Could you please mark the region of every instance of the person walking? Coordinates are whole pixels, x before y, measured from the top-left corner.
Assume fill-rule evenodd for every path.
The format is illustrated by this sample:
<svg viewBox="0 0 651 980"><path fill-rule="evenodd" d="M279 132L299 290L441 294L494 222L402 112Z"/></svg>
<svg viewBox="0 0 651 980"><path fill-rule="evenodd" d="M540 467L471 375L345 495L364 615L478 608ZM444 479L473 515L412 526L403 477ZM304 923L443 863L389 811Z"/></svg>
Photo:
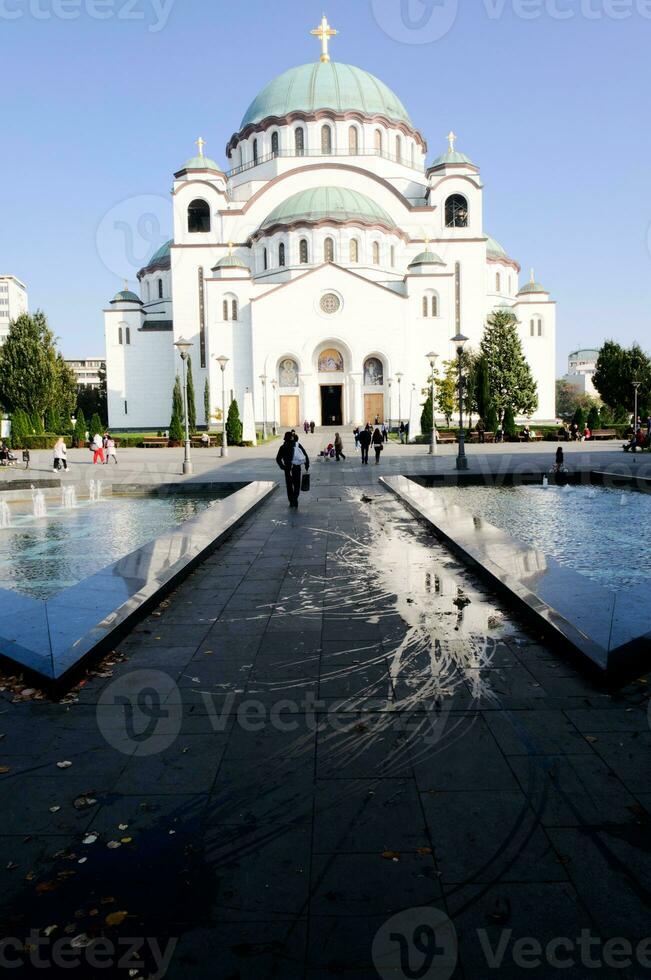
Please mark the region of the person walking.
<svg viewBox="0 0 651 980"><path fill-rule="evenodd" d="M384 442L382 434L378 426L376 427L372 436L372 442L375 453L375 465L380 464L380 459L384 446Z"/></svg>
<svg viewBox="0 0 651 980"><path fill-rule="evenodd" d="M400 444L404 444L406 435L406 426L402 420L399 427L399 434Z"/></svg>
<svg viewBox="0 0 651 980"><path fill-rule="evenodd" d="M99 433L94 435L90 445L90 448L93 453L93 465L99 463L104 464L104 457L103 440Z"/></svg>
<svg viewBox="0 0 651 980"><path fill-rule="evenodd" d="M114 439L108 434L106 441L106 445L105 449L106 455L105 462L107 466L112 458L116 465L118 464L116 446Z"/></svg>
<svg viewBox="0 0 651 980"><path fill-rule="evenodd" d="M298 509L301 486L302 467L304 466L307 474L310 467L309 457L300 443L296 434L288 431L284 436L284 440L277 454L276 461L279 467L284 471L288 498L290 507Z"/></svg>
<svg viewBox="0 0 651 980"><path fill-rule="evenodd" d="M54 456L53 463L53 471L58 471L61 469L68 471L67 458L67 449L63 437L59 437L54 446L53 452Z"/></svg>
<svg viewBox="0 0 651 980"><path fill-rule="evenodd" d="M337 463L342 458L345 462L346 457L343 451L343 442L341 437L339 433L335 433L334 447Z"/></svg>
<svg viewBox="0 0 651 980"><path fill-rule="evenodd" d="M369 449L372 439L372 434L369 426L366 426L359 434L359 442L361 449L361 459L362 465L368 465Z"/></svg>
<svg viewBox="0 0 651 980"><path fill-rule="evenodd" d="M310 429L310 425L308 421L304 420L303 426L304 434L307 435Z"/></svg>
<svg viewBox="0 0 651 980"><path fill-rule="evenodd" d="M315 430L315 422L313 421L311 421L309 425L310 433L313 434L314 434Z"/></svg>
<svg viewBox="0 0 651 980"><path fill-rule="evenodd" d="M479 418L476 425L476 430L478 434L478 440L480 444L485 444L485 424L482 418Z"/></svg>
<svg viewBox="0 0 651 980"><path fill-rule="evenodd" d="M360 430L359 426L357 426L353 429L353 433L355 444L355 449L356 451L359 447L359 438Z"/></svg>
<svg viewBox="0 0 651 980"><path fill-rule="evenodd" d="M389 429L388 424L385 420L382 425L382 431L383 441L388 444L389 438Z"/></svg>

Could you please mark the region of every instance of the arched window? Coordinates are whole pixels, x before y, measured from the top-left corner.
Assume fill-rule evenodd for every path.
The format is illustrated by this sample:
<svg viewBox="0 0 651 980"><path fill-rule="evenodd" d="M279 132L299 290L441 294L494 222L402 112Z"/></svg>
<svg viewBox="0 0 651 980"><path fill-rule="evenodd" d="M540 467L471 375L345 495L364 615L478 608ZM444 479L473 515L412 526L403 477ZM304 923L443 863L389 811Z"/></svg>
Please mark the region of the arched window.
<svg viewBox="0 0 651 980"><path fill-rule="evenodd" d="M462 195L456 194L451 196L446 200L445 209L445 221L446 227L468 227L468 202Z"/></svg>
<svg viewBox="0 0 651 980"><path fill-rule="evenodd" d="M332 128L328 125L323 125L321 129L321 150L322 154L329 155L332 153Z"/></svg>
<svg viewBox="0 0 651 980"><path fill-rule="evenodd" d="M496 292L499 293L501 292L501 275L498 271L496 274L495 284Z"/></svg>
<svg viewBox="0 0 651 980"><path fill-rule="evenodd" d="M303 156L305 151L305 133L303 128L300 127L295 130L295 152L297 156Z"/></svg>
<svg viewBox="0 0 651 980"><path fill-rule="evenodd" d="M125 329L125 339L126 345L130 345L130 328L128 325Z"/></svg>
<svg viewBox="0 0 651 980"><path fill-rule="evenodd" d="M359 263L359 241L353 238L350 242L350 263Z"/></svg>
<svg viewBox="0 0 651 980"><path fill-rule="evenodd" d="M412 141L410 148L410 152L411 164L412 168L415 168L415 145Z"/></svg>
<svg viewBox="0 0 651 980"><path fill-rule="evenodd" d="M383 150L383 136L382 131L377 129L374 134L374 146L377 153L381 154Z"/></svg>
<svg viewBox="0 0 651 980"><path fill-rule="evenodd" d="M163 298L163 282L162 278L157 279L158 289L158 298L161 299Z"/></svg>
<svg viewBox="0 0 651 980"><path fill-rule="evenodd" d="M229 318L229 313L228 300L224 298L223 303L223 320L228 322Z"/></svg>
<svg viewBox="0 0 651 980"><path fill-rule="evenodd" d="M357 155L359 152L359 134L356 126L349 126L349 153L352 155Z"/></svg>
<svg viewBox="0 0 651 980"><path fill-rule="evenodd" d="M119 345L123 345L123 330L121 326L118 329L118 343Z"/></svg>
<svg viewBox="0 0 651 980"><path fill-rule="evenodd" d="M234 321L238 321L238 302L235 297L231 302L232 320Z"/></svg>
<svg viewBox="0 0 651 980"><path fill-rule="evenodd" d="M402 161L402 140L399 134L396 138L396 157L399 163Z"/></svg>
<svg viewBox="0 0 651 980"><path fill-rule="evenodd" d="M238 321L238 299L231 294L223 298L223 320L226 321Z"/></svg>
<svg viewBox="0 0 651 980"><path fill-rule="evenodd" d="M266 247L263 250L263 267L265 271L268 269L268 251Z"/></svg>
<svg viewBox="0 0 651 980"><path fill-rule="evenodd" d="M301 264L308 264L309 260L309 254L308 243L307 239L304 238L300 240L299 249L299 260Z"/></svg>
<svg viewBox="0 0 651 980"><path fill-rule="evenodd" d="M429 303L428 298L425 294L422 301L422 311L423 317L427 318L429 315Z"/></svg>
<svg viewBox="0 0 651 980"><path fill-rule="evenodd" d="M188 233L210 232L210 211L209 206L206 201L199 199L192 201L188 208Z"/></svg>
<svg viewBox="0 0 651 980"><path fill-rule="evenodd" d="M330 237L325 239L324 246L324 262L334 262L335 254L334 240Z"/></svg>
<svg viewBox="0 0 651 980"><path fill-rule="evenodd" d="M424 295L422 303L424 317L438 317L439 313L439 305L438 294L430 292Z"/></svg>
<svg viewBox="0 0 651 980"><path fill-rule="evenodd" d="M254 163L258 163L258 141L256 137L253 142L253 159Z"/></svg>
<svg viewBox="0 0 651 980"><path fill-rule="evenodd" d="M150 283L148 280L145 284L145 293L147 301L149 301L151 297L150 296Z"/></svg>
<svg viewBox="0 0 651 980"><path fill-rule="evenodd" d="M380 265L380 246L378 242L374 242L372 246L372 260L374 265Z"/></svg>
<svg viewBox="0 0 651 980"><path fill-rule="evenodd" d="M396 261L396 250L395 246L391 246L390 253L390 263L392 268L395 267Z"/></svg>
<svg viewBox="0 0 651 980"><path fill-rule="evenodd" d="M438 317L439 313L438 308L438 296L434 293L431 298L431 313L432 317Z"/></svg>
<svg viewBox="0 0 651 980"><path fill-rule="evenodd" d="M278 154L279 150L279 135L278 131L273 131L271 138L271 152L276 155Z"/></svg>
<svg viewBox="0 0 651 980"><path fill-rule="evenodd" d="M543 336L543 324L542 319L538 319L537 324L538 336L541 337Z"/></svg>
<svg viewBox="0 0 651 980"><path fill-rule="evenodd" d="M284 243L280 243L278 253L278 264L280 267L284 267L286 263L285 254L285 247Z"/></svg>

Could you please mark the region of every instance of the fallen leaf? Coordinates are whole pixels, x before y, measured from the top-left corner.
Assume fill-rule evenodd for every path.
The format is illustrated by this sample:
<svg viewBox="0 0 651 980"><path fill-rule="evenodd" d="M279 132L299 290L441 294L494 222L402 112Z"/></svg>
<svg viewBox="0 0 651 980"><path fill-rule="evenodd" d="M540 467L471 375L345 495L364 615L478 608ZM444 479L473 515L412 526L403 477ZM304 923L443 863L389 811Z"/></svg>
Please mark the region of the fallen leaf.
<svg viewBox="0 0 651 980"><path fill-rule="evenodd" d="M60 811L61 807L57 805L55 805L51 807L50 806L49 811L54 814Z"/></svg>
<svg viewBox="0 0 651 980"><path fill-rule="evenodd" d="M58 929L58 925L54 924L56 925L51 925L47 927L43 930L44 936L49 937L52 933Z"/></svg>
<svg viewBox="0 0 651 980"><path fill-rule="evenodd" d="M82 840L82 844L86 845L90 845L95 843L98 838L98 834L94 833L90 833Z"/></svg>
<svg viewBox="0 0 651 980"><path fill-rule="evenodd" d="M119 911L117 912L113 912L106 916L105 921L108 926L119 926L127 918L128 914L126 911Z"/></svg>
<svg viewBox="0 0 651 980"><path fill-rule="evenodd" d="M432 852L432 848L426 847L422 847L417 849L417 853L422 856L430 855L434 852Z"/></svg>
<svg viewBox="0 0 651 980"><path fill-rule="evenodd" d="M125 837L121 838L121 844L127 844L132 842L133 838L129 837Z"/></svg>
<svg viewBox="0 0 651 980"><path fill-rule="evenodd" d="M118 827L119 830L123 831L127 829L128 829L128 824L119 824Z"/></svg>
<svg viewBox="0 0 651 980"><path fill-rule="evenodd" d="M110 841L106 846L110 849L116 849L120 847L121 843L117 841Z"/></svg>
<svg viewBox="0 0 651 980"><path fill-rule="evenodd" d="M71 948L84 948L90 945L91 941L86 934L80 934L72 939L70 942Z"/></svg>
<svg viewBox="0 0 651 980"><path fill-rule="evenodd" d="M381 853L382 858L386 860L398 861L400 858L400 853L388 850Z"/></svg>
<svg viewBox="0 0 651 980"><path fill-rule="evenodd" d="M61 761L56 764L58 768L62 769L66 769L71 767L73 762L66 760L65 761Z"/></svg>

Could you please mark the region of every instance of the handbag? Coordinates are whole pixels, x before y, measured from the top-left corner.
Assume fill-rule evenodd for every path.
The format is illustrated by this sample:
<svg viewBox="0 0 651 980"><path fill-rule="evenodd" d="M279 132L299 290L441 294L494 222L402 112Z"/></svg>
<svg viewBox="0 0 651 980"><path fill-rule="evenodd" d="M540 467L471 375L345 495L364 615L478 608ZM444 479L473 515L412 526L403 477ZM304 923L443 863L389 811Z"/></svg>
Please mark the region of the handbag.
<svg viewBox="0 0 651 980"><path fill-rule="evenodd" d="M301 492L310 492L310 474L306 472L303 475L301 481Z"/></svg>

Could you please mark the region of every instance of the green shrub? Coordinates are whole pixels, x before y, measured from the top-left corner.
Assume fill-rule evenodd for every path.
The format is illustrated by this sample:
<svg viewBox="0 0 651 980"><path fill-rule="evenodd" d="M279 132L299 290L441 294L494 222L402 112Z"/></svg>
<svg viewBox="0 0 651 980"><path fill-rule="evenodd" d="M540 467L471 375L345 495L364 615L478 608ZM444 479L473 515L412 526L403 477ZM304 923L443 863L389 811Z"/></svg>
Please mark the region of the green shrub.
<svg viewBox="0 0 651 980"><path fill-rule="evenodd" d="M583 409L579 406L576 410L573 417L572 422L577 425L579 432L583 433L585 426L585 415Z"/></svg>
<svg viewBox="0 0 651 980"><path fill-rule="evenodd" d="M59 435L54 433L44 433L37 435L32 435L28 436L24 439L23 444L20 448L26 448L30 450L47 449L52 449L59 438Z"/></svg>
<svg viewBox="0 0 651 980"><path fill-rule="evenodd" d="M226 425L227 437L230 445L239 445L242 440L243 427L240 419L237 401L233 400L229 408Z"/></svg>
<svg viewBox="0 0 651 980"><path fill-rule="evenodd" d="M104 431L104 428L98 414L94 413L91 419L89 428L89 432L91 441L96 434L102 435Z"/></svg>
<svg viewBox="0 0 651 980"><path fill-rule="evenodd" d="M87 426L83 410L79 409L76 419L74 430L74 439L79 446L84 446L86 439L86 432Z"/></svg>
<svg viewBox="0 0 651 980"><path fill-rule="evenodd" d="M514 439L517 437L517 431L514 413L512 408L509 404L505 410L503 422L504 432L505 438Z"/></svg>
<svg viewBox="0 0 651 980"><path fill-rule="evenodd" d="M12 448L22 448L27 438L32 435L32 427L29 418L24 410L19 409L14 412L11 421L11 428Z"/></svg>
<svg viewBox="0 0 651 980"><path fill-rule="evenodd" d="M593 431L602 427L599 409L597 406L592 406L588 414L587 421L587 425L590 430Z"/></svg>

